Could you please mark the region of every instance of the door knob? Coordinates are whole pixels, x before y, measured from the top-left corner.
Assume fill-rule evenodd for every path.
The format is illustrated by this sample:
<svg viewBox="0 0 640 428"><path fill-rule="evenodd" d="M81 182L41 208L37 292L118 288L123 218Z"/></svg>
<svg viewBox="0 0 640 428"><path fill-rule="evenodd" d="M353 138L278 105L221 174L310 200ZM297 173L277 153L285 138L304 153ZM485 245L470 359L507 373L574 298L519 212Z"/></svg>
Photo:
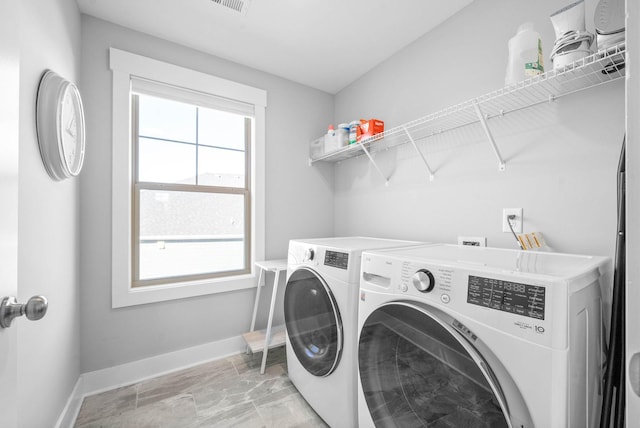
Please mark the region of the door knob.
<svg viewBox="0 0 640 428"><path fill-rule="evenodd" d="M9 328L14 318L24 315L30 320L38 320L44 317L48 308L48 303L46 298L42 296L34 296L30 298L26 304L19 304L15 297L3 297L0 306L0 328Z"/></svg>

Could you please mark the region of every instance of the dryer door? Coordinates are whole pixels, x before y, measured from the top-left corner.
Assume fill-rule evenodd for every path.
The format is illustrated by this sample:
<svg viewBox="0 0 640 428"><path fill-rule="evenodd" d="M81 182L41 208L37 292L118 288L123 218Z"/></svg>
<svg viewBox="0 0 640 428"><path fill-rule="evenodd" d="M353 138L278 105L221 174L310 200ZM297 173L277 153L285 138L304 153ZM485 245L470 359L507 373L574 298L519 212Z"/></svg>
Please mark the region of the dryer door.
<svg viewBox="0 0 640 428"><path fill-rule="evenodd" d="M358 350L360 382L369 412L376 427L450 426L455 427L532 427L531 419L522 398L515 385L501 365L470 330L442 311L418 304L398 302L384 305L374 311L367 319L361 331ZM496 364L501 373L496 377Z"/></svg>
<svg viewBox="0 0 640 428"><path fill-rule="evenodd" d="M302 366L310 373L316 376L327 376L333 372L339 363L343 346L343 331L341 318L336 301L330 289L324 280L313 270L301 267L292 273L286 285L284 300L284 311L287 334L292 348Z"/></svg>

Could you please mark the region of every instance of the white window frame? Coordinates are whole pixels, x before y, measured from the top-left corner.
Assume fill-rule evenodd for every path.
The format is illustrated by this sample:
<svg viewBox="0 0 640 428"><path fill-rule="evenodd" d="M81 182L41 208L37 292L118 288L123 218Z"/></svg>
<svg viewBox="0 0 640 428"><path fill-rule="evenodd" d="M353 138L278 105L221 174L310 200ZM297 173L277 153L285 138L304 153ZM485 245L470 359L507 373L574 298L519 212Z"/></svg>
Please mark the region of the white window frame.
<svg viewBox="0 0 640 428"><path fill-rule="evenodd" d="M256 287L256 275L255 260L264 260L265 244L265 128L266 91L200 72L110 47L109 56L113 79L112 122L112 308L116 308L179 299ZM132 173L131 90L132 78L145 79L189 90L254 105L254 136L250 153L252 166L251 183L251 231L252 235L250 273L231 277L215 278L132 288L132 208L133 178Z"/></svg>

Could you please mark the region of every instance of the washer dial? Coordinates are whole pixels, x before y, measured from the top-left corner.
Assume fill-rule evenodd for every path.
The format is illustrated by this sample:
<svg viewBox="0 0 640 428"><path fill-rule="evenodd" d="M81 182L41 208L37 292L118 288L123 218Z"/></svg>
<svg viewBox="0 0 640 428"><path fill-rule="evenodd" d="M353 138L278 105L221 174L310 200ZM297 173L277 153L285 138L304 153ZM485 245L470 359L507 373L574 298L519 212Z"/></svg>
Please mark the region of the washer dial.
<svg viewBox="0 0 640 428"><path fill-rule="evenodd" d="M429 270L425 269L420 269L414 274L412 278L412 282L415 288L422 293L426 293L431 292L435 285L435 281L432 274Z"/></svg>

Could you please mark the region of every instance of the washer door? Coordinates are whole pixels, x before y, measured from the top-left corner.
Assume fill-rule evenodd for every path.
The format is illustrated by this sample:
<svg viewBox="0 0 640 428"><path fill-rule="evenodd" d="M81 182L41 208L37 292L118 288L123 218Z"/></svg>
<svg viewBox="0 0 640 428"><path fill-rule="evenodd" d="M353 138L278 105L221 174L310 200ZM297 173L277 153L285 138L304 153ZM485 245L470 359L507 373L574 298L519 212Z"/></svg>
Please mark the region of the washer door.
<svg viewBox="0 0 640 428"><path fill-rule="evenodd" d="M302 366L310 373L316 376L327 376L333 372L339 363L343 346L343 331L341 318L336 301L330 289L326 283L316 272L306 268L300 268L293 272L286 285L284 300L284 311L287 334L292 348Z"/></svg>
<svg viewBox="0 0 640 428"><path fill-rule="evenodd" d="M411 303L396 302L381 306L368 317L361 331L358 350L360 380L367 406L376 427L414 427L421 426L492 427L531 426L530 418L520 394L510 377L505 391L480 350L486 350L492 363L495 358L469 329L445 313L434 308ZM526 417L510 415L509 405L517 408L519 413L525 413ZM501 379L509 374L500 373ZM509 404L504 396L509 396Z"/></svg>

